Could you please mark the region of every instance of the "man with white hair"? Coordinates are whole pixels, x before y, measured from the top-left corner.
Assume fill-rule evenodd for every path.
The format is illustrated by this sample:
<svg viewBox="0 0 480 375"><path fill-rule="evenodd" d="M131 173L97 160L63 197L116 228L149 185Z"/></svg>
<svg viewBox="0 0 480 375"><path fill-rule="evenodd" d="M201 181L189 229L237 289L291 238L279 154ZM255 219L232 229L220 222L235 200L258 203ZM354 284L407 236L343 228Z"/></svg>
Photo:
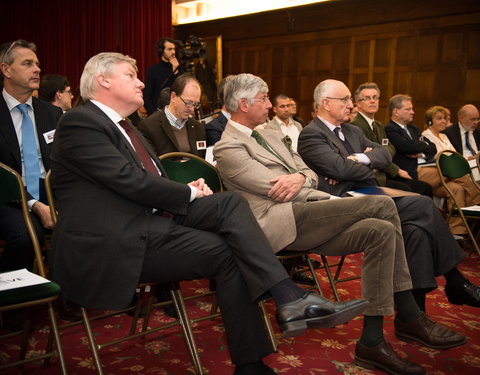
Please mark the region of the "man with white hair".
<svg viewBox="0 0 480 375"><path fill-rule="evenodd" d="M257 301L271 295L277 306L277 321L284 336L299 335L308 328L332 326L348 321L363 311L367 303L364 299L335 304L317 295L307 293L291 281L256 222L244 199L240 195L230 192L214 194L201 178L186 185L169 180L160 162L146 141L124 118L143 105L142 90L143 84L138 78L134 59L118 53L101 53L91 58L86 65L80 81L80 92L86 104L67 112L59 123L52 153L52 180L58 203L59 217L54 233L51 266L53 279L60 284L65 299L90 308L117 309L126 307L132 301L138 281L163 282L207 278L216 280L216 294L222 315L232 360L236 366L234 374L271 375L275 373L261 360L272 352Z"/></svg>

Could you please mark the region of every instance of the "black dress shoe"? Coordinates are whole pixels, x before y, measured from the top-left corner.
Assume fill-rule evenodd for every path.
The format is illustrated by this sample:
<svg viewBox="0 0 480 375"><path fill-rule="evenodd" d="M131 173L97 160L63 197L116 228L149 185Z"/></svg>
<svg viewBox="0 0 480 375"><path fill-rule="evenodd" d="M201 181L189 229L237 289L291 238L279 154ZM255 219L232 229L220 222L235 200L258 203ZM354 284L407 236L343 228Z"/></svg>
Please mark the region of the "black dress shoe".
<svg viewBox="0 0 480 375"><path fill-rule="evenodd" d="M445 291L448 301L453 304L458 305L466 305L474 307L480 307L480 287L476 285L465 279L465 280L460 286L450 287L448 283L445 287Z"/></svg>
<svg viewBox="0 0 480 375"><path fill-rule="evenodd" d="M293 277L292 276L292 280L296 283L304 285L315 285L315 281L311 275L308 271L296 271Z"/></svg>
<svg viewBox="0 0 480 375"><path fill-rule="evenodd" d="M402 341L409 342L415 341L425 346L436 349L447 349L465 344L466 338L462 335L429 319L423 312L422 314L416 321L409 323L404 323L395 317L394 323L395 329L395 334L398 339Z"/></svg>
<svg viewBox="0 0 480 375"><path fill-rule="evenodd" d="M284 337L291 337L303 334L307 328L322 328L333 327L339 324L345 323L363 312L369 303L367 300L360 299L339 303L334 303L320 296L313 294L307 292L302 298L286 304L277 307L276 316L277 322Z"/></svg>
<svg viewBox="0 0 480 375"><path fill-rule="evenodd" d="M356 343L354 363L359 366L369 369L379 368L389 374L398 375L421 375L426 374L426 371L420 366L416 364L398 356L387 341L383 341L375 347L368 347L358 342Z"/></svg>

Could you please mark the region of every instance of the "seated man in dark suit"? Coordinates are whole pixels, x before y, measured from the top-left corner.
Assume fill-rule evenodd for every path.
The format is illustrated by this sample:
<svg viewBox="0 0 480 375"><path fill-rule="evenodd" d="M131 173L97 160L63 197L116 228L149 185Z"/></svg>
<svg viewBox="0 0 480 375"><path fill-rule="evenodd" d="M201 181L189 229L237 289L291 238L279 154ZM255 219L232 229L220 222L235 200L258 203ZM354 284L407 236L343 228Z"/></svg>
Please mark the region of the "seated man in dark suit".
<svg viewBox="0 0 480 375"><path fill-rule="evenodd" d="M205 127L207 139L207 146L213 146L216 142L220 140L222 134L229 118L231 117L230 113L226 110L224 102L224 88L226 81L232 76L227 76L222 79L219 85L218 90L218 96L219 100L222 104L221 114L215 118L211 121L206 124Z"/></svg>
<svg viewBox="0 0 480 375"><path fill-rule="evenodd" d="M458 112L458 121L451 126L446 128L444 132L448 137L457 152L461 153L466 159L471 160L475 159L476 154L480 149L480 132L477 128L480 119L478 110L473 104L466 104Z"/></svg>
<svg viewBox="0 0 480 375"><path fill-rule="evenodd" d="M0 96L0 161L14 169L21 175L26 187L28 198L28 204L32 212L32 220L41 243L43 242L43 228L52 228L53 224L50 213L50 208L39 199L43 199L45 203L45 197L41 197L43 178L49 169L50 163L49 156L57 121L62 114L62 109L31 96L33 91L39 89L40 79L40 70L35 45L24 40L4 43L0 48L0 65L3 78L3 90ZM5 241L6 245L0 257L0 272L23 268L32 269L34 254L32 245L25 226L21 209L17 205L5 204L0 204L0 238Z"/></svg>
<svg viewBox="0 0 480 375"><path fill-rule="evenodd" d="M437 152L435 144L422 135L420 129L416 126L412 124L414 112L413 109L412 98L407 95L399 94L390 98L389 105L389 111L391 119L386 125L385 130L390 143L395 147L396 151L393 161L401 168L407 171L412 178L417 179L418 175L417 168L419 159L423 161L432 161Z"/></svg>
<svg viewBox="0 0 480 375"><path fill-rule="evenodd" d="M390 154L384 147L365 138L358 127L343 122L352 105L348 88L341 81L327 80L317 85L314 96L317 107L317 116L302 132L299 139L299 152L306 164L320 176L319 189L340 196L351 190L376 185L374 170L386 168L391 162ZM480 288L465 279L455 266L464 258L463 251L459 248L448 227L430 198L423 196L406 196L394 198L401 222L406 254L413 285L413 294L421 309L425 311L425 302L426 294L437 287L435 277L442 275L447 279L445 291L450 302L456 304L466 304L480 308Z"/></svg>
<svg viewBox="0 0 480 375"><path fill-rule="evenodd" d="M147 118L142 120L138 125L137 128L148 141L158 155L160 155L171 152L188 152L204 158L206 151L206 138L204 126L193 118L196 109L200 107L201 88L199 83L192 74L184 74L175 80L170 96L170 103L162 110L157 111Z"/></svg>
<svg viewBox="0 0 480 375"><path fill-rule="evenodd" d="M143 83L138 79L135 60L119 53L101 53L91 58L86 65L80 81L80 92L86 103L66 113L59 122L52 152L52 181L58 202L59 218L53 234L53 253L50 260L53 279L60 284L65 299L90 308L122 309L132 301L138 281L163 282L207 278L216 280L216 294L222 315L232 360L236 367L234 374L275 375L261 360L272 352L257 301L271 295L277 306L277 320L284 335L295 336L310 328L336 325L349 320L363 311L367 302L361 299L337 304L316 295L307 293L291 281L255 220L245 200L238 194L230 192L213 194L202 178L185 185L167 179L161 163L144 138L124 118L143 105L142 91Z"/></svg>
<svg viewBox="0 0 480 375"><path fill-rule="evenodd" d="M358 114L349 122L362 129L365 137L371 141L383 145L394 158L396 152L395 148L388 140L383 124L373 118L379 109L380 91L377 84L372 82L367 82L360 85L356 90L354 94L355 101L358 109ZM427 183L411 177L408 172L400 168L399 166L392 162L384 169L376 171L375 177L379 185L408 191L412 191L432 197L432 187Z"/></svg>
<svg viewBox="0 0 480 375"><path fill-rule="evenodd" d="M416 304L410 292L411 287L399 219L391 198L378 196L342 199L331 199L330 195L317 190L318 176L306 166L298 154L282 142L283 135L279 130L255 128L265 121L272 106L268 97L268 86L261 78L248 74L240 74L225 86L225 102L232 116L220 140L213 149L219 171L228 190L240 192L248 201L252 211L275 251L285 248L292 251L314 249L323 255L342 255L364 251L365 255L362 270L362 294L371 302L365 313L363 333L355 349L356 363L388 369L397 374L421 374L425 372L420 366L399 358L383 338L383 316L393 314L394 301L398 312L395 320L396 332L398 336L407 335L412 340L420 341L429 346L446 348L463 344L465 340L463 336L430 321ZM378 288L380 284L385 288Z"/></svg>

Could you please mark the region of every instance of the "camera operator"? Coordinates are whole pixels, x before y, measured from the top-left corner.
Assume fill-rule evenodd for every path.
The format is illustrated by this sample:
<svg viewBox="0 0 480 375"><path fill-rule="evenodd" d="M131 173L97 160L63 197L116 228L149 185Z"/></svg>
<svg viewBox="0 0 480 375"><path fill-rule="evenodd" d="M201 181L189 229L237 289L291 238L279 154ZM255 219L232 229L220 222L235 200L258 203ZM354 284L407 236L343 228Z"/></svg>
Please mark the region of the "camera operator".
<svg viewBox="0 0 480 375"><path fill-rule="evenodd" d="M153 114L157 109L157 104L159 95L161 90L166 87L171 87L176 78L180 75L184 73L184 71L176 55L176 49L175 40L168 38L161 38L157 43L157 54L160 58L160 62L148 68L145 81L144 96L144 105L149 115Z"/></svg>

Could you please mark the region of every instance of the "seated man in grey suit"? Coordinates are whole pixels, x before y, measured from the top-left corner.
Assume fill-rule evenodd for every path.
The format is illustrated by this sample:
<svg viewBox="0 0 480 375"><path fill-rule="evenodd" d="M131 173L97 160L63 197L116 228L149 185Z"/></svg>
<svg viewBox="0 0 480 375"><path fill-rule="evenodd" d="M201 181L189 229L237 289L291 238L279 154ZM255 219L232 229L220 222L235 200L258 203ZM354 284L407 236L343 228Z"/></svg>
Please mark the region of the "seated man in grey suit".
<svg viewBox="0 0 480 375"><path fill-rule="evenodd" d="M302 131L299 141L299 152L306 164L320 176L319 189L340 196L351 190L376 185L374 170L383 169L391 163L391 157L387 150L379 144L369 141L358 127L342 122L352 106L349 89L341 81L325 80L315 87L314 97L317 107L317 117ZM463 252L454 239L448 227L429 197L421 196L408 196L394 199L401 220L406 253L413 284L413 293L418 304L425 312L425 298L427 293L437 287L435 277L444 275L447 281L445 291L450 303L480 307L480 288L466 280L455 266L463 259Z"/></svg>
<svg viewBox="0 0 480 375"><path fill-rule="evenodd" d="M119 309L126 307L132 301L138 281L163 282L207 278L216 280L216 294L222 315L232 360L236 367L234 375L275 375L261 360L272 352L257 302L266 296L272 296L277 306L277 321L283 334L289 336L299 335L308 328L333 326L349 320L363 311L368 301L356 300L336 304L316 295L307 293L291 281L255 220L245 200L238 194L228 192L214 194L201 178L186 185L168 179L160 162L144 138L124 118L143 105L142 91L143 83L138 79L135 60L119 53L101 53L88 60L80 81L80 92L86 103L66 113L59 122L51 155L53 185L58 203L59 217L53 236L53 250L50 261L53 280L61 284L64 299L90 308Z"/></svg>
<svg viewBox="0 0 480 375"><path fill-rule="evenodd" d="M163 110L158 110L138 124L137 128L148 141L155 151L157 155L178 151L191 153L204 158L206 151L206 138L204 125L193 119L195 109L200 107L201 88L199 82L191 74L183 74L175 80L171 89L170 102Z"/></svg>
<svg viewBox="0 0 480 375"><path fill-rule="evenodd" d="M393 315L395 302L397 310L395 321L396 333L407 340L415 340L434 347L451 347L463 344L466 340L463 336L430 321L418 307L410 292L411 284L403 246L400 223L394 204L390 198L381 196L341 199L334 199L328 194L316 190L318 179L316 174L305 165L298 154L286 148L278 131L266 129L252 130L266 120L271 104L268 97L268 86L261 78L248 74L239 74L225 86L225 103L232 116L220 140L213 149L219 171L228 190L240 192L248 201L252 211L275 251L285 249L294 251L313 249L324 255L343 255L364 251L365 255L362 271L362 294L371 302L365 311L363 332L355 350L355 363L371 368L378 367L396 374L424 374L423 368L397 356L383 336L383 316Z"/></svg>
<svg viewBox="0 0 480 375"><path fill-rule="evenodd" d="M378 121L376 121L374 117L379 108L380 90L377 84L373 82L368 82L361 84L355 91L354 96L358 110L358 114L349 122L361 128L365 137L373 142L379 143L387 149L393 158L396 152L395 148L389 141L387 137L384 125ZM411 177L408 172L392 162L386 168L376 171L375 177L379 185L409 191L413 191L431 197L433 196L431 185L425 182Z"/></svg>

